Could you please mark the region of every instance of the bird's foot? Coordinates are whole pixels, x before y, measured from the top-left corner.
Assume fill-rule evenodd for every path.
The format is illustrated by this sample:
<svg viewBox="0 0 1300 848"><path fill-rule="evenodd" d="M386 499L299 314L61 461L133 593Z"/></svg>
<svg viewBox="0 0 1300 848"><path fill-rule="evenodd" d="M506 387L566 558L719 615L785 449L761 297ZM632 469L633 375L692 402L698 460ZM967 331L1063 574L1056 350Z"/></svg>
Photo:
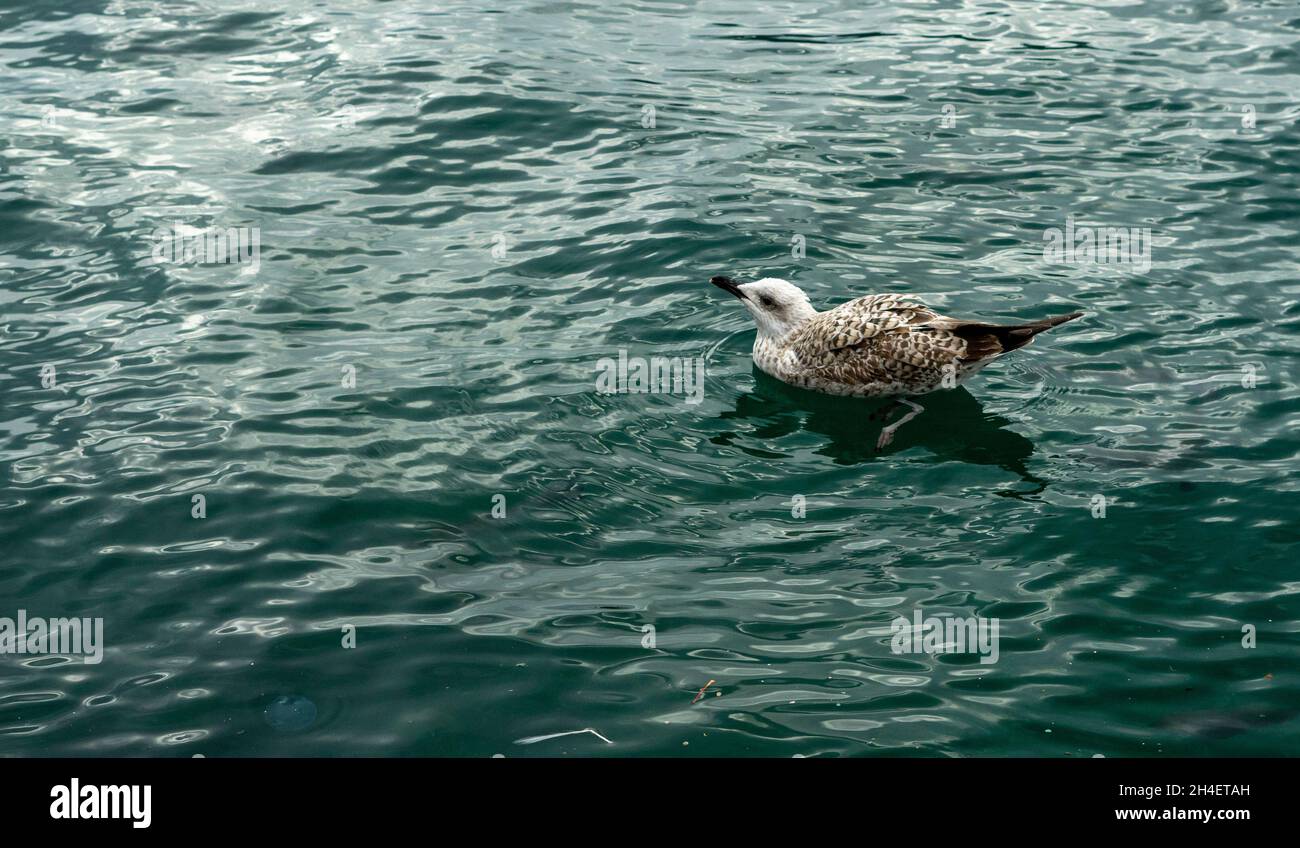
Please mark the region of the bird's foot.
<svg viewBox="0 0 1300 848"><path fill-rule="evenodd" d="M877 453L892 442L894 435L901 426L925 410L922 406L909 400L901 400L897 404L910 406L912 410L897 421L883 428L877 442Z"/></svg>

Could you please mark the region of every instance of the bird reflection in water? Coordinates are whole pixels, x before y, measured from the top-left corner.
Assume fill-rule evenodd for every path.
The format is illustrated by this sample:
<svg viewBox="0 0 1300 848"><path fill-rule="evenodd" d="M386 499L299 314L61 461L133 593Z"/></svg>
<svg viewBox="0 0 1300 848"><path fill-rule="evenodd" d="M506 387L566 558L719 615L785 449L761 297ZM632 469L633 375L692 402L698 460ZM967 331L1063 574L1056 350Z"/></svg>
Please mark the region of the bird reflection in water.
<svg viewBox="0 0 1300 848"><path fill-rule="evenodd" d="M829 457L837 464L850 465L873 461L882 456L875 447L882 413L891 405L890 400L834 397L792 387L753 368L754 390L738 396L734 410L723 412L721 418L754 421L753 438L765 440L776 439L802 431L828 436L829 441L815 452ZM1018 476L1030 489L997 491L997 495L1022 499L1043 492L1047 481L1031 473L1025 465L1035 450L1032 441L1007 427L1013 423L1000 415L985 413L980 402L963 387L929 394L927 407L937 412L928 421L903 429L888 452L902 451L921 446L932 454L935 461L953 461L998 466ZM776 458L771 452L743 444L732 431L713 437L713 443L731 446L762 458Z"/></svg>

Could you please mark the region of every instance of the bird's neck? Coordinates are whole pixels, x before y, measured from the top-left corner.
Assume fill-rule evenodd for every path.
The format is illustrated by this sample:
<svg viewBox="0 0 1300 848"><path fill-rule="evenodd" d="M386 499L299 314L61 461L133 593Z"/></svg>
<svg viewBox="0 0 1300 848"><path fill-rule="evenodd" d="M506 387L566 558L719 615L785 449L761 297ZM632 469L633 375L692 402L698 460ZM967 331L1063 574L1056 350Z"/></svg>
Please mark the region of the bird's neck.
<svg viewBox="0 0 1300 848"><path fill-rule="evenodd" d="M756 321L757 327L757 341L779 344L783 343L807 322L819 313L809 304L807 308L788 318L780 321L766 318Z"/></svg>

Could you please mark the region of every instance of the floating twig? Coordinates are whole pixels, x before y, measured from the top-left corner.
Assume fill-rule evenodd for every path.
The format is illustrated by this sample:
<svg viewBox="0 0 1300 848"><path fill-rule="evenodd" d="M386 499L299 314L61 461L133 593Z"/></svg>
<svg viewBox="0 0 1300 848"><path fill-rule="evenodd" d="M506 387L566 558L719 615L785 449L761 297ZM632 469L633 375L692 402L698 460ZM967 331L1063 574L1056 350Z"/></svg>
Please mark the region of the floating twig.
<svg viewBox="0 0 1300 848"><path fill-rule="evenodd" d="M515 744L532 744L556 738L583 733L590 733L608 744L614 744L613 742L592 728L585 728L585 729L531 737L515 740Z"/></svg>
<svg viewBox="0 0 1300 848"><path fill-rule="evenodd" d="M703 698L704 694L708 687L716 682L714 679L710 679L699 691L692 701L692 705L696 703Z"/></svg>

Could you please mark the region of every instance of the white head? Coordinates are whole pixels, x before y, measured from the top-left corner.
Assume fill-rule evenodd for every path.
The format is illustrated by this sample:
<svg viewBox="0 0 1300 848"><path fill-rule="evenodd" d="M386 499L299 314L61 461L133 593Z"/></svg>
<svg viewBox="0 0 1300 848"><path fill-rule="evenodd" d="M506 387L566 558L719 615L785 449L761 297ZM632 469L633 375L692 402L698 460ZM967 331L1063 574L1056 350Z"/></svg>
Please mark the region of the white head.
<svg viewBox="0 0 1300 848"><path fill-rule="evenodd" d="M760 337L764 336L780 339L817 313L804 292L792 283L778 278L766 278L752 282L740 284L725 276L714 276L710 282L736 296L754 318Z"/></svg>

